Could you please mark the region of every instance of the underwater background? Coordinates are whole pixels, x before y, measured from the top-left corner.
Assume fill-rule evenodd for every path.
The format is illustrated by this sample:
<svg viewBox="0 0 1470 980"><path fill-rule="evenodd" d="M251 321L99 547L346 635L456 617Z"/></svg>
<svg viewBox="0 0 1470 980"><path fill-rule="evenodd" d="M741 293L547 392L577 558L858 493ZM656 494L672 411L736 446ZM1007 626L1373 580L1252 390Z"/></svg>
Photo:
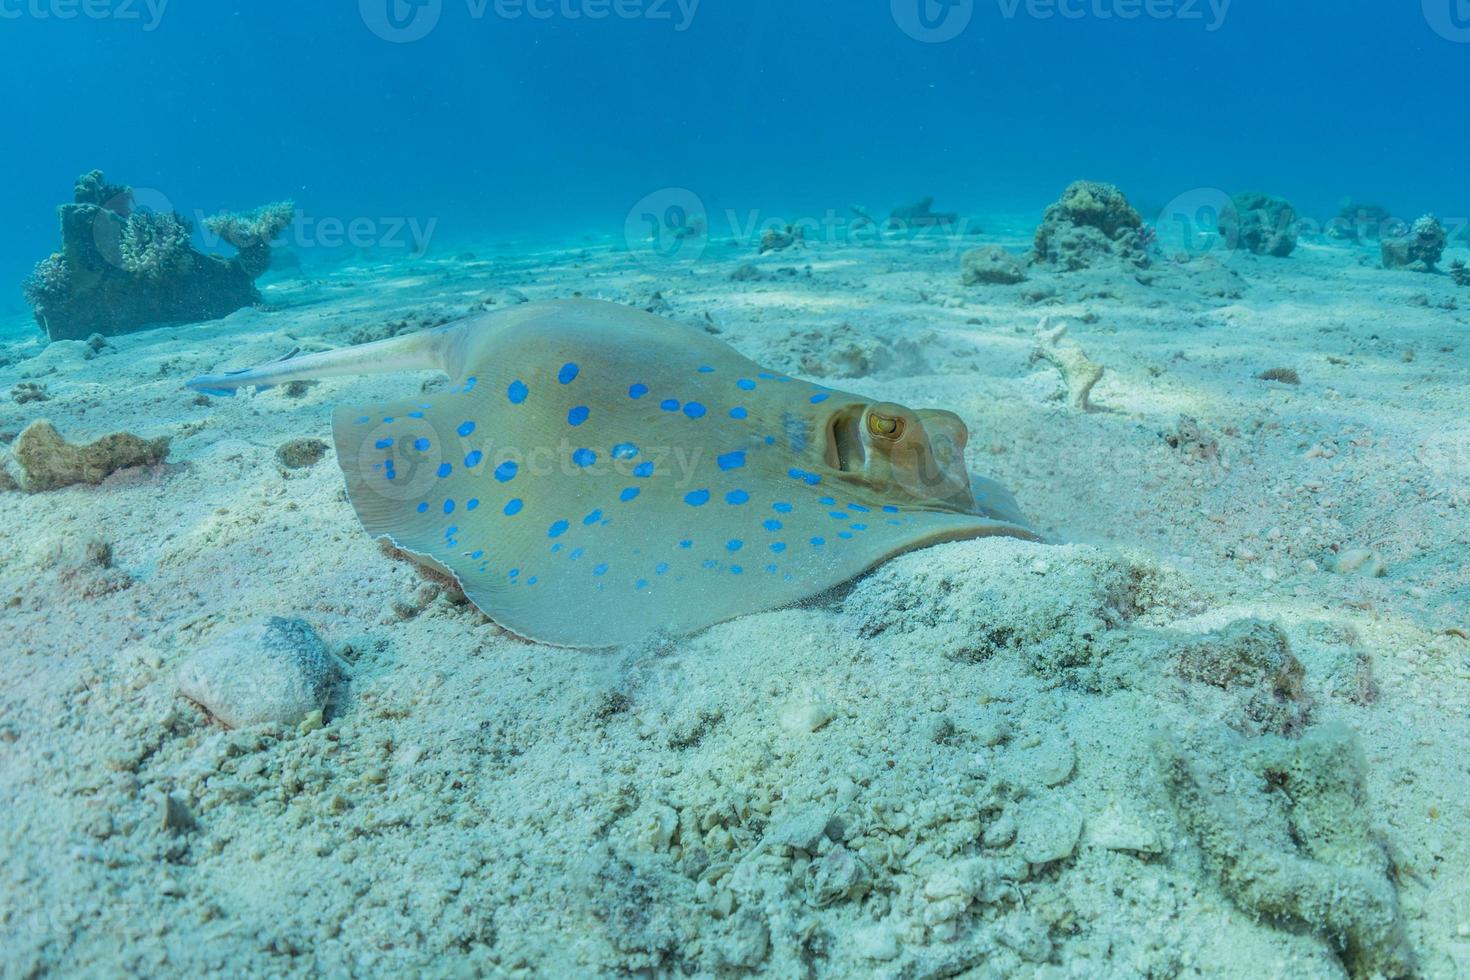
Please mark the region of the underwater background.
<svg viewBox="0 0 1470 980"><path fill-rule="evenodd" d="M188 215L293 197L301 212L290 239L300 249L338 244L322 220L359 221L360 240L386 250L449 247L478 236L523 242L620 233L631 208L652 191L687 187L708 207L715 237L751 219L813 217L857 202L876 210L925 195L966 214L1035 213L1078 175L1120 184L1145 214L1193 188L1258 189L1288 197L1300 213L1326 221L1344 196L1383 202L1398 216L1465 212L1469 134L1455 105L1470 53L1470 17L1462 1L1305 0L1286 4L1244 0L879 0L839 4L797 0L362 0L358 3L6 0L0 7L0 120L11 148L0 156L9 227L0 241L0 283L17 283L56 245L56 211L75 175L96 167ZM0 318L7 330L32 330L19 288L0 288Z"/></svg>
<svg viewBox="0 0 1470 980"><path fill-rule="evenodd" d="M0 0L0 174L7 224L0 241L0 980L57 976L1037 977L1352 980L1470 975L1470 409L1469 0Z"/></svg>

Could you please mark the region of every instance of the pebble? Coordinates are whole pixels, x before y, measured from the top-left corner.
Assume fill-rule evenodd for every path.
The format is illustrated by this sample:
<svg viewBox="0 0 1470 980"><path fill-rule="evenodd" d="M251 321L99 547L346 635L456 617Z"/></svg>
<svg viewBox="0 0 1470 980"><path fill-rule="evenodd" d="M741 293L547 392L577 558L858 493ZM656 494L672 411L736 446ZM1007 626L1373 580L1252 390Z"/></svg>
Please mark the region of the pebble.
<svg viewBox="0 0 1470 980"><path fill-rule="evenodd" d="M1386 566L1381 556L1376 551L1365 548L1348 548L1338 553L1332 569L1340 574L1355 574L1367 577L1382 577L1386 572Z"/></svg>
<svg viewBox="0 0 1470 980"><path fill-rule="evenodd" d="M1070 779L1076 767L1076 753L1071 741L1065 738L1046 743L1038 752L1034 761L1034 773L1043 786L1054 787L1061 785Z"/></svg>
<svg viewBox="0 0 1470 980"><path fill-rule="evenodd" d="M1083 819L1081 814L1071 803L1037 798L1023 809L1017 820L1017 843L1022 857L1030 864L1043 864L1068 858L1073 854L1083 829Z"/></svg>
<svg viewBox="0 0 1470 980"><path fill-rule="evenodd" d="M844 899L853 897L865 888L868 876L866 868L853 853L839 844L819 860L808 864L805 873L805 887L808 904L816 908L826 907Z"/></svg>
<svg viewBox="0 0 1470 980"><path fill-rule="evenodd" d="M829 706L820 698L812 695L801 695L787 700L780 710L778 720L781 727L787 731L800 734L811 733L820 729L832 719L833 713Z"/></svg>
<svg viewBox="0 0 1470 980"><path fill-rule="evenodd" d="M324 707L334 674L327 650L313 629L302 620L273 617L249 623L224 635L190 656L179 668L177 678L178 692L202 707L213 717L229 728L274 723L294 727Z"/></svg>
<svg viewBox="0 0 1470 980"><path fill-rule="evenodd" d="M830 812L822 806L810 806L787 817L775 825L767 839L772 843L812 853L816 848L818 842L824 835L831 818Z"/></svg>

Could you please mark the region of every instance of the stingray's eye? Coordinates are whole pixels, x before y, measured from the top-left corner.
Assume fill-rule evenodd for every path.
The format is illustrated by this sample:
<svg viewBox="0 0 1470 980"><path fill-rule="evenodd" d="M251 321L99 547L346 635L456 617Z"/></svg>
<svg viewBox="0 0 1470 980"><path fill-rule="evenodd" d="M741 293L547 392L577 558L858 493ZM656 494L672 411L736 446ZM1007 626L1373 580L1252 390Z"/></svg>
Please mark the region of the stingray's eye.
<svg viewBox="0 0 1470 980"><path fill-rule="evenodd" d="M889 440L897 440L902 436L905 426L904 420L897 417L882 415L875 413L869 413L867 424L868 430L873 436Z"/></svg>

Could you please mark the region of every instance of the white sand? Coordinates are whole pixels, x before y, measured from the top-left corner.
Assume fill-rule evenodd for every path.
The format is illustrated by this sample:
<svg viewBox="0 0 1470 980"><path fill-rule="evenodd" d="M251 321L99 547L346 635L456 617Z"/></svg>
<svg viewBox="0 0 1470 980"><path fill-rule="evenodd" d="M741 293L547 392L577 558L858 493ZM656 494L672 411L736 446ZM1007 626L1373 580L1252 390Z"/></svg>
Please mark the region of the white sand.
<svg viewBox="0 0 1470 980"><path fill-rule="evenodd" d="M1208 257L1141 285L1117 269L1033 276L1021 286L960 287L958 251L940 240L878 245L819 245L763 258L719 242L692 268L650 271L604 245L502 260L418 261L275 279L265 292L275 311L125 336L89 360L81 343L0 346L0 395L27 380L45 385L50 401L0 405L4 440L38 417L78 440L120 430L175 439L167 466L117 473L100 486L0 496L0 975L158 975L226 968L234 975L719 973L758 969L775 976L1344 976L1338 938L1241 909L1176 808L1159 760L1183 755L1230 787L1220 806L1260 806L1281 821L1243 824L1250 847L1395 892L1419 972L1440 978L1470 973L1470 323L1470 294L1446 277L1375 269L1372 252L1308 241L1290 260ZM972 428L972 469L1008 485L1051 545L989 539L912 553L821 602L741 619L667 646L590 655L515 640L381 553L355 523L334 459L288 473L275 460L279 444L327 434L330 405L418 387L420 377L322 382L295 399L280 389L197 405L182 381L199 373L347 343L407 318L418 325L515 298L584 295L647 306L659 291L671 317L716 325L725 341L774 368L813 376L874 397L957 410ZM176 668L208 641L267 614L305 618L350 671L320 730L222 729L176 695ZM1248 770L1234 728L1304 733L1353 730L1366 760L1366 804L1303 799ZM1277 624L1305 671L1304 694L1281 701L1259 675L1225 689L1180 666L1191 643L1219 670L1239 657L1214 631L1246 617ZM1085 413L1070 407L1057 369L1030 360L1043 315L1107 370ZM1392 885L1332 836L1364 815L1393 861ZM1331 571L1352 548L1377 553L1382 577ZM194 828L164 828L164 794L193 814ZM729 272L753 259L772 279L732 283ZM1299 386L1257 380L1269 368L1296 369ZM111 569L87 556L92 540L112 545Z"/></svg>

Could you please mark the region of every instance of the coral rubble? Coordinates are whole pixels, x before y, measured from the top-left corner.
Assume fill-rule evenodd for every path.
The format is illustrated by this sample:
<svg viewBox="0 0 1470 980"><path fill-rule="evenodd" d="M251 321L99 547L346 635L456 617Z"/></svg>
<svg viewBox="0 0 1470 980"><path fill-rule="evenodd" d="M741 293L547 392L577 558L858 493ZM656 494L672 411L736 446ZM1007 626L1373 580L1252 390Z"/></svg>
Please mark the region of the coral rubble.
<svg viewBox="0 0 1470 980"><path fill-rule="evenodd" d="M273 204L247 215L222 214L205 220L205 229L237 249L238 255L228 259L203 253L192 246L193 224L180 215L136 207L130 187L108 184L99 170L78 178L73 202L60 207L61 249L40 262L21 286L38 322L52 340L119 334L151 325L216 319L261 300L253 282L270 267L270 243L291 221L295 207L288 203Z"/></svg>
<svg viewBox="0 0 1470 980"><path fill-rule="evenodd" d="M962 258L962 281L964 285L993 284L1009 285L1019 283L1027 279L1024 265L1000 246L991 245L965 252Z"/></svg>

